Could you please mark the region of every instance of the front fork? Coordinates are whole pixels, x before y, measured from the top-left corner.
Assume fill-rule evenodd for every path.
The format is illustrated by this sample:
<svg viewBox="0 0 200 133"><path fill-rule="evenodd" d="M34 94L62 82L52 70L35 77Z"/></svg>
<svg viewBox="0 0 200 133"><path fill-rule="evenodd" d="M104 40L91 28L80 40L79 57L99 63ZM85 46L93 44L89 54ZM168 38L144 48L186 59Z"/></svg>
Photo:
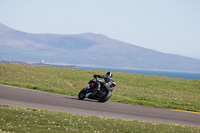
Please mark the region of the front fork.
<svg viewBox="0 0 200 133"><path fill-rule="evenodd" d="M88 98L90 94L91 94L93 93L88 93L90 89L90 85L88 83L88 86L84 88L85 93L85 97Z"/></svg>

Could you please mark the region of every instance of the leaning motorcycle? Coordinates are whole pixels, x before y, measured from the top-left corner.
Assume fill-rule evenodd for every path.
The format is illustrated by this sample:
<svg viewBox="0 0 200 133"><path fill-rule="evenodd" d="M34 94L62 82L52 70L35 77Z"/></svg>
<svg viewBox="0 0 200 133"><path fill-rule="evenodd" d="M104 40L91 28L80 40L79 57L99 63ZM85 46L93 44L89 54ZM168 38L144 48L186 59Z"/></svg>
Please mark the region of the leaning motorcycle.
<svg viewBox="0 0 200 133"><path fill-rule="evenodd" d="M95 78L93 79L88 82L88 86L82 89L79 93L78 97L81 101L82 100L86 98L98 100L100 102L105 102L111 97L112 93L112 92L115 88L116 84L115 82L111 82L103 84L100 83L100 89L98 90L93 89L96 88L98 84L97 83L97 82L101 82L101 80L97 80L97 78Z"/></svg>

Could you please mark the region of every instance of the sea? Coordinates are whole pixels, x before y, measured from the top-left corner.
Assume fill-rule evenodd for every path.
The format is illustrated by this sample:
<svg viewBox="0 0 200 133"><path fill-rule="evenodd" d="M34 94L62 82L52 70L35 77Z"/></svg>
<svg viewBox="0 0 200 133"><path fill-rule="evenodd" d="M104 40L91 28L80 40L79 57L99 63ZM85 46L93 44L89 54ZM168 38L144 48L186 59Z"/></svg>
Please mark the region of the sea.
<svg viewBox="0 0 200 133"><path fill-rule="evenodd" d="M200 71L199 73L197 72L189 72L169 71L153 70L146 70L138 69L122 68L112 68L96 67L85 66L81 66L77 68L80 69L95 70L99 70L116 71L122 72L133 73L139 74L150 75L154 75L168 77L176 78L191 79L195 80L196 79L200 79Z"/></svg>

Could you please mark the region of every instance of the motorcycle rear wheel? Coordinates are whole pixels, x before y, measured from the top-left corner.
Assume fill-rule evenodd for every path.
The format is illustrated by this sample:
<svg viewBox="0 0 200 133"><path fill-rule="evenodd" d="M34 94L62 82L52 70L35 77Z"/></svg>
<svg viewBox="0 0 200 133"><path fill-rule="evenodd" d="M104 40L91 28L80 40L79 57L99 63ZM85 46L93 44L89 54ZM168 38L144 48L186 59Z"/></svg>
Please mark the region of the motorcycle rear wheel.
<svg viewBox="0 0 200 133"><path fill-rule="evenodd" d="M112 91L108 90L106 93L106 95L99 99L97 100L100 102L105 102L111 97Z"/></svg>

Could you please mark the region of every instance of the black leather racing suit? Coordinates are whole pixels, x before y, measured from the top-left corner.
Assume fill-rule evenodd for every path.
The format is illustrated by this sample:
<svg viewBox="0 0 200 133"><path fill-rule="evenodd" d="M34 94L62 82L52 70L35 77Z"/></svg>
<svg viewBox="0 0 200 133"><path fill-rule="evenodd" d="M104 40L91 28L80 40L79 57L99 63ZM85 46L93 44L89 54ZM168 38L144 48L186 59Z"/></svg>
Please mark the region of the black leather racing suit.
<svg viewBox="0 0 200 133"><path fill-rule="evenodd" d="M96 86L95 90L100 90L100 83L102 85L106 83L113 82L113 80L111 76L109 75L94 75L94 78L98 77L99 78L104 78L104 81L106 82L98 81L97 82L97 86L96 84L97 88Z"/></svg>

